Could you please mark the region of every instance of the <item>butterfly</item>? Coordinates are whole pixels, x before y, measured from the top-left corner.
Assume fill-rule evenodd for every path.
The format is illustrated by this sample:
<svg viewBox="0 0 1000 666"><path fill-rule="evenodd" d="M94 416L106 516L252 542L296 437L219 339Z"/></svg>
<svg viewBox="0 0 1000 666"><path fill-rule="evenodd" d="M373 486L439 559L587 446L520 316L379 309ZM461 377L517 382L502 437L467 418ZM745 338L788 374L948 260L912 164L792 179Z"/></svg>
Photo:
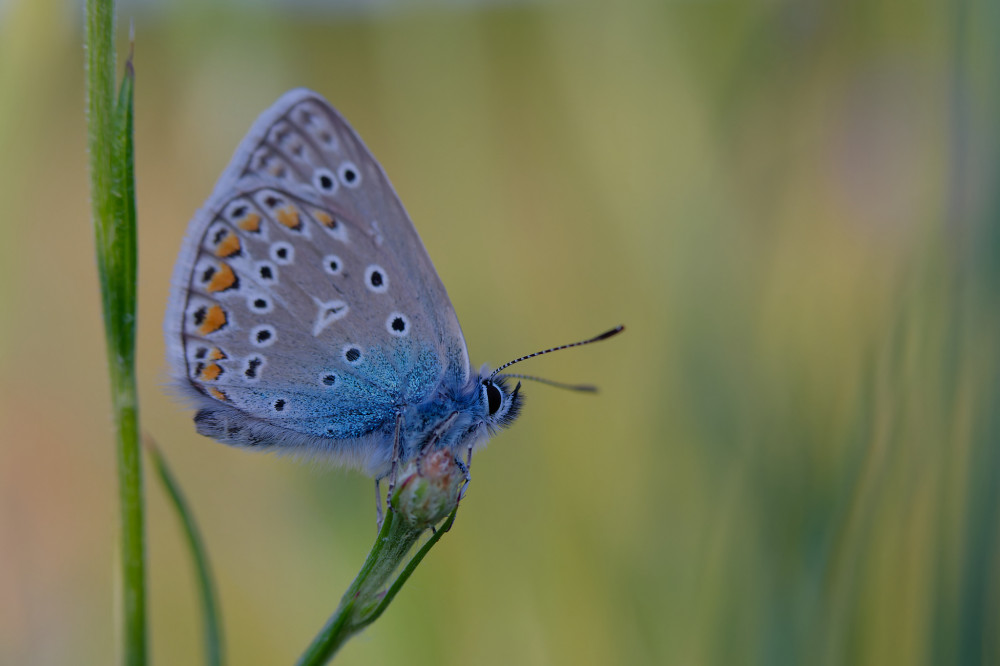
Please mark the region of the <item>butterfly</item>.
<svg viewBox="0 0 1000 666"><path fill-rule="evenodd" d="M165 322L167 356L174 383L198 410L194 420L199 433L229 445L318 455L362 470L380 480L388 476L392 485L397 466L440 447L464 456L466 475L473 450L516 419L523 401L520 380L512 389L509 379L533 377L500 373L510 365L535 355L611 337L622 326L591 339L518 358L494 370L471 371L466 344L454 310L424 246L385 173L351 127L324 98L308 89L296 89L285 94L252 125L206 203L191 220L175 268Z"/></svg>

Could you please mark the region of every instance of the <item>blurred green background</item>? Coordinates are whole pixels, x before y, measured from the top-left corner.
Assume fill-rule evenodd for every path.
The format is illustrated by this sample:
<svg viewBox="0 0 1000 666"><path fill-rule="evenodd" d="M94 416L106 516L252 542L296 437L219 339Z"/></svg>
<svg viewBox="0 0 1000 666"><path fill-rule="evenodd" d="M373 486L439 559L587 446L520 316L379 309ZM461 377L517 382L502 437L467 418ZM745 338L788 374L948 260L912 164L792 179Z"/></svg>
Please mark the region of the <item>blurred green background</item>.
<svg viewBox="0 0 1000 666"><path fill-rule="evenodd" d="M184 230L255 117L287 89L305 84L323 93L348 117L387 170L416 224L458 311L475 364L500 361L626 323L628 332L614 341L533 361L524 371L602 386L596 398L532 385L522 419L475 458L471 489L456 523L380 621L345 647L337 664L971 664L1000 662L1000 358L998 228L999 8L990 2L831 1L546 3L520 2L198 2L120 3L120 53L134 19L140 263L139 363L143 427L158 439L194 506L217 573L231 664L290 664L324 622L359 567L375 533L371 481L357 474L234 450L197 436L188 411L165 396L161 324L172 267ZM0 428L0 664L106 664L115 659L116 477L87 189L81 2L10 0L0 4ZM161 487L147 474L152 654L158 664L199 663L201 638L191 565Z"/></svg>

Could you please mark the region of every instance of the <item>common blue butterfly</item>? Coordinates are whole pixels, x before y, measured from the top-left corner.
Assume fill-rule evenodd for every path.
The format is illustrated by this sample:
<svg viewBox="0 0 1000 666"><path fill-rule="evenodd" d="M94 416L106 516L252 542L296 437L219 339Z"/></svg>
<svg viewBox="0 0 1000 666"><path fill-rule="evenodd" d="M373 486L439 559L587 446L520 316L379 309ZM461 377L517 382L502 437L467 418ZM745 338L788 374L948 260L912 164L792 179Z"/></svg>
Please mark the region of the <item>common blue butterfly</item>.
<svg viewBox="0 0 1000 666"><path fill-rule="evenodd" d="M165 324L168 360L175 382L199 410L194 418L198 432L230 445L324 455L380 479L393 474L396 465L437 447L471 459L472 450L516 418L521 405L520 382L511 389L502 370L525 356L492 371L471 372L465 341L449 298L414 227L382 169L347 122L319 94L301 88L285 94L253 124L206 203L191 220L175 269ZM621 330L621 326L600 336L555 350L603 339Z"/></svg>

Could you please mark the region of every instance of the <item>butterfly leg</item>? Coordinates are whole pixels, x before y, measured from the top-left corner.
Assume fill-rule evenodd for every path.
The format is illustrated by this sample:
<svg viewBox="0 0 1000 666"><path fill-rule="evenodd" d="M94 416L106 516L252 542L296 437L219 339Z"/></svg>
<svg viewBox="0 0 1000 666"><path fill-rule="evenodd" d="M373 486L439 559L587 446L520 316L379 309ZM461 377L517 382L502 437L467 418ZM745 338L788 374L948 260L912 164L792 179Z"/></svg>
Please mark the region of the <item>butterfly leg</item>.
<svg viewBox="0 0 1000 666"><path fill-rule="evenodd" d="M455 411L450 414L432 430L431 434L421 447L421 454L426 453L433 449L440 441L444 435L451 427L459 415L459 411Z"/></svg>
<svg viewBox="0 0 1000 666"><path fill-rule="evenodd" d="M454 460L455 464L463 474L464 480L463 484L458 493L458 501L460 502L463 498L471 478L468 465L462 462L459 458L455 457Z"/></svg>
<svg viewBox="0 0 1000 666"><path fill-rule="evenodd" d="M421 465L426 455L435 449L437 445L458 417L459 412L454 411L433 429L431 433L428 437L420 446L420 451L416 460L419 471L421 469Z"/></svg>
<svg viewBox="0 0 1000 666"><path fill-rule="evenodd" d="M457 461L464 474L464 482L459 492L459 502L463 498L466 491L471 480L471 462L473 447L470 443L467 450L466 459L464 466L458 461Z"/></svg>
<svg viewBox="0 0 1000 666"><path fill-rule="evenodd" d="M376 508L377 525L376 527L377 531L380 531L384 519L380 489L380 485L381 477L375 477L375 484Z"/></svg>
<svg viewBox="0 0 1000 666"><path fill-rule="evenodd" d="M396 417L391 464L389 475L388 489L386 499L387 510L391 510L391 498L396 485L398 468L401 456L401 431L403 420L403 416L401 412L397 412Z"/></svg>

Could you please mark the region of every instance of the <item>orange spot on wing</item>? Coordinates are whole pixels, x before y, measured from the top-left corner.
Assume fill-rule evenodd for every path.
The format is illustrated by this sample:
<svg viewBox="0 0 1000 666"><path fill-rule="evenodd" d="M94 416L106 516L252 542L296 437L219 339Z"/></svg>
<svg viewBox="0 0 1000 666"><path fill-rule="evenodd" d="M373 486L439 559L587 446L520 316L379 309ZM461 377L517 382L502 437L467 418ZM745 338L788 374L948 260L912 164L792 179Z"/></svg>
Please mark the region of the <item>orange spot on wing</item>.
<svg viewBox="0 0 1000 666"><path fill-rule="evenodd" d="M294 206L287 206L278 210L276 215L278 222L290 229L296 230L301 227L299 212Z"/></svg>
<svg viewBox="0 0 1000 666"><path fill-rule="evenodd" d="M209 389L209 393L216 399L224 402L228 402L228 396L223 391L213 387Z"/></svg>
<svg viewBox="0 0 1000 666"><path fill-rule="evenodd" d="M225 258L232 256L240 252L241 248L239 237L234 232L230 232L217 244L215 251L216 256Z"/></svg>
<svg viewBox="0 0 1000 666"><path fill-rule="evenodd" d="M208 360L220 360L228 358L226 354L219 348L215 346L208 355Z"/></svg>
<svg viewBox="0 0 1000 666"><path fill-rule="evenodd" d="M216 304L211 306L206 313L202 322L199 328L199 334L204 335L217 331L227 324L227 315L221 306Z"/></svg>
<svg viewBox="0 0 1000 666"><path fill-rule="evenodd" d="M223 370L218 364L212 363L202 369L198 377L200 380L213 381L217 379L222 374Z"/></svg>
<svg viewBox="0 0 1000 666"><path fill-rule="evenodd" d="M317 220L327 227L332 229L337 225L333 217L324 211L316 210L314 214Z"/></svg>
<svg viewBox="0 0 1000 666"><path fill-rule="evenodd" d="M250 213L237 222L237 226L243 230L254 233L259 232L260 228L261 218L259 214L255 213Z"/></svg>
<svg viewBox="0 0 1000 666"><path fill-rule="evenodd" d="M226 290L235 286L237 282L237 278L232 268L227 263L221 263L218 270L212 276L211 280L206 288L208 292L213 293Z"/></svg>

